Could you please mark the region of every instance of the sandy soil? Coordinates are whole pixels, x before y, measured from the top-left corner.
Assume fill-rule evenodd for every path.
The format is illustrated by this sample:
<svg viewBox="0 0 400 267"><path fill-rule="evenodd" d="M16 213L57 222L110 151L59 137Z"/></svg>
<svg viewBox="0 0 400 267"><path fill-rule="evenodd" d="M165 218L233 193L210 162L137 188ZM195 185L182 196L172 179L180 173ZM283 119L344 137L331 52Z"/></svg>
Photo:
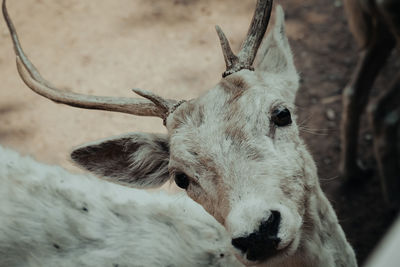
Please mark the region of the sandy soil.
<svg viewBox="0 0 400 267"><path fill-rule="evenodd" d="M8 5L26 52L45 77L60 88L80 93L119 96L134 96L130 89L136 87L151 90L158 94L169 98L190 99L213 87L217 82L225 68L214 25L219 24L228 35L233 47L237 49L247 30L252 14L255 1L223 0L121 0L117 1L95 0L80 1L76 0L54 1L48 0L9 1ZM337 189L341 181L337 172L339 146L338 131L341 110L340 97L341 90L348 80L357 58L356 48L348 31L340 0L282 0L276 2L282 4L287 13L287 30L296 58L296 63L302 75L302 85L297 101L301 121L307 129L302 133L316 160L323 186L331 198L349 238L355 247L360 261L364 260L389 225L395 213L382 209L378 177L374 177L356 192L342 192ZM136 117L122 114L77 109L53 103L31 92L18 77L11 45L5 23L0 21L0 74L1 79L0 100L0 143L45 162L61 165L71 170L80 171L68 161L68 154L72 147L94 140L133 131L154 132L165 132L160 119ZM371 150L371 135L365 122L360 143L363 158L367 165L374 169L375 165ZM391 61L377 84L377 88L385 88L393 72L400 69L398 62ZM175 190L172 184L169 190Z"/></svg>

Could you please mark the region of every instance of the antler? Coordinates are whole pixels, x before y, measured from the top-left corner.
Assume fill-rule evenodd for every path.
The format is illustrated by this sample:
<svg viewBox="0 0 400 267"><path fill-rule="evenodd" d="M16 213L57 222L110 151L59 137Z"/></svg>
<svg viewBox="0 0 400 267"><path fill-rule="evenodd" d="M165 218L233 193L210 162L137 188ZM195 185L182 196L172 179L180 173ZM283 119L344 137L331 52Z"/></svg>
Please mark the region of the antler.
<svg viewBox="0 0 400 267"><path fill-rule="evenodd" d="M267 28L271 13L273 0L257 0L256 9L249 29L246 38L242 44L241 49L237 56L233 53L228 40L223 32L219 26L216 26L216 30L220 40L225 61L227 70L223 74L222 76L225 77L242 69L248 69L253 70L252 65L256 56L257 52Z"/></svg>
<svg viewBox="0 0 400 267"><path fill-rule="evenodd" d="M81 108L102 110L125 113L142 116L150 116L159 117L165 120L177 101L164 99L148 91L137 89L132 90L137 94L148 99L111 97L97 96L92 96L68 92L57 89L44 79L25 54L20 44L18 36L12 21L8 13L6 6L6 0L3 0L2 7L3 15L9 29L13 43L15 52L18 71L24 83L35 92L55 102Z"/></svg>

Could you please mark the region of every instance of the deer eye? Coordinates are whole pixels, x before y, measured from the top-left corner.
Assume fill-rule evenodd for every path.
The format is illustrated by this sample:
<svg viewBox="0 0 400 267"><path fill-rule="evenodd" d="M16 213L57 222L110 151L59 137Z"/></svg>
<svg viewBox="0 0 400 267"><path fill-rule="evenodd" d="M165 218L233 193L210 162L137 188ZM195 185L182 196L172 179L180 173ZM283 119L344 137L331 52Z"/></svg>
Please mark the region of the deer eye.
<svg viewBox="0 0 400 267"><path fill-rule="evenodd" d="M271 119L274 123L275 125L280 126L286 126L292 123L290 111L286 108L282 107L277 107L279 108L274 109L272 113Z"/></svg>
<svg viewBox="0 0 400 267"><path fill-rule="evenodd" d="M177 186L183 189L187 189L189 185L189 179L187 175L183 173L177 173L175 176L175 182Z"/></svg>

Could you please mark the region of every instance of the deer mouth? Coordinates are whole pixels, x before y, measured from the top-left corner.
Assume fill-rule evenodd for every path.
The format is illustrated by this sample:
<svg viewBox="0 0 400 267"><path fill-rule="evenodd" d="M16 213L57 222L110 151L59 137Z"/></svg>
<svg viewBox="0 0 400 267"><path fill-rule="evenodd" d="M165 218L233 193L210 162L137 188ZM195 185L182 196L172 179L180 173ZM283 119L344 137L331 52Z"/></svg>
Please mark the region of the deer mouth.
<svg viewBox="0 0 400 267"><path fill-rule="evenodd" d="M247 266L262 264L266 263L273 260L281 258L285 258L293 254L293 252L295 249L295 238L285 246L281 248L272 247L267 245L260 246L256 246L253 248L251 248L244 252L241 251L235 255L241 262Z"/></svg>

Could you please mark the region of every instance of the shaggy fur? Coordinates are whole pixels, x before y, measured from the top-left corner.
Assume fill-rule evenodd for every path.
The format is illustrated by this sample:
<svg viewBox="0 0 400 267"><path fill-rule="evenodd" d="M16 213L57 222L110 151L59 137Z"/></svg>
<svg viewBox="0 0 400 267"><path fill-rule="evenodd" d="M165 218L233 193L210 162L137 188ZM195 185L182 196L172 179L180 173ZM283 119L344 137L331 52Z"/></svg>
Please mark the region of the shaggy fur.
<svg viewBox="0 0 400 267"><path fill-rule="evenodd" d="M16 152L0 147L0 265L9 267L18 266L103 266L112 267L135 266L240 266L230 250L230 239L223 227L219 224L197 204L184 196L171 196L159 193L148 193L144 191L127 188L100 180L92 176L72 174L59 167L39 163L28 157L21 157Z"/></svg>

